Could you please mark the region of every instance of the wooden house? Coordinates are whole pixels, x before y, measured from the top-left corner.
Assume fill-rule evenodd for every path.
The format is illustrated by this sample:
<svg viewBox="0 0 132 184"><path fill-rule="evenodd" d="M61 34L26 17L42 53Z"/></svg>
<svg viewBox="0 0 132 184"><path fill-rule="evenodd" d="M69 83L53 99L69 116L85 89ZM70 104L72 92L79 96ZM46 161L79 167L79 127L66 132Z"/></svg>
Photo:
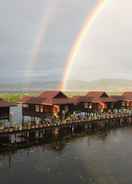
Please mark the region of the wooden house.
<svg viewBox="0 0 132 184"><path fill-rule="evenodd" d="M89 91L86 95L87 97L98 98L108 98L110 96L104 91Z"/></svg>
<svg viewBox="0 0 132 184"><path fill-rule="evenodd" d="M132 107L132 91L127 91L129 92L124 92L122 95L123 100L122 103L123 108L127 109L131 109Z"/></svg>
<svg viewBox="0 0 132 184"><path fill-rule="evenodd" d="M95 91L89 92L84 96L75 96L70 98L60 91L45 91L36 97L30 96L26 96L21 99L20 102L22 105L22 113L23 117L31 117L34 121L37 117L41 120L42 120L48 117L53 118L55 117L64 118L71 113L76 112L74 111L81 112L104 112L111 111L115 109L128 108L132 107L132 93L126 93L121 96L109 96L106 92L102 91Z"/></svg>
<svg viewBox="0 0 132 184"><path fill-rule="evenodd" d="M79 111L88 112L98 112L112 110L115 108L117 100L109 96L108 95L106 92L102 91L92 91L88 92L85 96L77 96L73 97L74 102L75 106L75 110Z"/></svg>
<svg viewBox="0 0 132 184"><path fill-rule="evenodd" d="M81 112L93 112L95 108L95 104L92 102L92 98L91 97L83 96L74 96L73 98L72 96L72 100L74 105L74 111Z"/></svg>
<svg viewBox="0 0 132 184"><path fill-rule="evenodd" d="M43 119L47 117L53 117L51 116L61 117L61 118L67 115L72 109L73 104L71 100L63 93L60 91L46 91L42 93L39 96L35 97L30 96L24 97L20 100L20 102L22 105L22 111L23 117L28 116L34 118L38 118Z"/></svg>
<svg viewBox="0 0 132 184"><path fill-rule="evenodd" d="M122 95L114 95L110 96L115 100L114 108L118 110L123 109L124 105L124 99Z"/></svg>
<svg viewBox="0 0 132 184"><path fill-rule="evenodd" d="M92 103L94 104L94 108L93 111L96 112L100 112L104 111L113 110L115 108L117 100L111 97L104 91L91 91L89 92L88 92L86 96L90 98L92 98Z"/></svg>
<svg viewBox="0 0 132 184"><path fill-rule="evenodd" d="M0 120L10 120L10 107L15 105L13 104L8 102L0 98Z"/></svg>

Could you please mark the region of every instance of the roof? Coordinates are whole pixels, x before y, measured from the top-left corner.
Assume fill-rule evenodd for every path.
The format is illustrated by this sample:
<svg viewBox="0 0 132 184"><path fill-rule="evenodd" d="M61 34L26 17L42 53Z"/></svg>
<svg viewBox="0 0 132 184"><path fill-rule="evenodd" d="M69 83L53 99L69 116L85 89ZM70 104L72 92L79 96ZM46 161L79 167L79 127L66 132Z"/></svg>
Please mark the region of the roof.
<svg viewBox="0 0 132 184"><path fill-rule="evenodd" d="M72 99L68 98L62 98L64 99L59 98L57 99L53 99L52 102L54 105L62 105L69 104L73 104L73 103Z"/></svg>
<svg viewBox="0 0 132 184"><path fill-rule="evenodd" d="M73 95L72 100L74 104L83 103L91 102L93 98L92 97L84 96L74 96Z"/></svg>
<svg viewBox="0 0 132 184"><path fill-rule="evenodd" d="M132 97L132 91L127 91L129 92L125 92L121 95L123 96L127 96L128 98L128 96L131 97Z"/></svg>
<svg viewBox="0 0 132 184"><path fill-rule="evenodd" d="M0 107L10 107L15 105L15 104L8 102L2 99L0 99Z"/></svg>
<svg viewBox="0 0 132 184"><path fill-rule="evenodd" d="M113 96L109 96L118 101L121 101L125 98L123 96L119 95L111 95Z"/></svg>
<svg viewBox="0 0 132 184"><path fill-rule="evenodd" d="M23 96L25 97L21 98L20 103L25 104L42 104L45 99L40 97L27 96Z"/></svg>
<svg viewBox="0 0 132 184"><path fill-rule="evenodd" d="M38 97L31 97L29 100L28 98L26 102L32 104L42 104L44 100L45 99Z"/></svg>
<svg viewBox="0 0 132 184"><path fill-rule="evenodd" d="M95 103L105 102L103 103L107 102L105 103L110 102L116 102L117 100L111 97L104 97L102 98L94 98L93 101Z"/></svg>
<svg viewBox="0 0 132 184"><path fill-rule="evenodd" d="M31 104L54 105L73 104L86 103L90 102L95 103L106 102L115 102L124 100L132 100L132 96L126 97L118 95L109 96L103 91L95 91L87 92L89 93L85 96L75 96L71 98L69 98L64 94L60 91L46 91L40 94L40 95L36 97L29 96L25 96L19 101L22 103Z"/></svg>
<svg viewBox="0 0 132 184"><path fill-rule="evenodd" d="M63 92L59 91L45 91L43 92L38 96L44 98L49 98L47 99L51 98L49 99L54 98L59 98L57 97L63 98L67 98L67 97Z"/></svg>
<svg viewBox="0 0 132 184"><path fill-rule="evenodd" d="M57 105L68 104L72 104L72 101L68 98L43 98L39 96L37 97L24 97L21 101L21 103L30 104L35 104L38 105L36 104L41 105Z"/></svg>
<svg viewBox="0 0 132 184"><path fill-rule="evenodd" d="M86 96L90 97L94 97L95 98L96 97L97 98L106 96L104 97L108 97L107 93L104 91L91 91L89 92L88 92Z"/></svg>
<svg viewBox="0 0 132 184"><path fill-rule="evenodd" d="M19 103L25 103L33 97L31 96L23 96L19 101Z"/></svg>
<svg viewBox="0 0 132 184"><path fill-rule="evenodd" d="M124 92L122 95L123 99L127 101L128 99L128 101L132 101L132 91L126 91L128 92Z"/></svg>

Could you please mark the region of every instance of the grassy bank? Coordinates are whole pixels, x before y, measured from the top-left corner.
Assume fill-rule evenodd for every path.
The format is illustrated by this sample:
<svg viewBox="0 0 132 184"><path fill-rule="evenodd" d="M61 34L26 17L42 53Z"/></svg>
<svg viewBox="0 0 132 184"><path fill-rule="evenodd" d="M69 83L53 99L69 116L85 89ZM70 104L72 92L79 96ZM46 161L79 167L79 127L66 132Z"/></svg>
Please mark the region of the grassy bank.
<svg viewBox="0 0 132 184"><path fill-rule="evenodd" d="M28 92L11 92L5 93L7 92L1 92L0 94L0 98L2 98L10 102L18 102L20 99L21 98L26 95L27 96L31 96L29 95L34 96L38 95L37 94L36 92L26 93Z"/></svg>

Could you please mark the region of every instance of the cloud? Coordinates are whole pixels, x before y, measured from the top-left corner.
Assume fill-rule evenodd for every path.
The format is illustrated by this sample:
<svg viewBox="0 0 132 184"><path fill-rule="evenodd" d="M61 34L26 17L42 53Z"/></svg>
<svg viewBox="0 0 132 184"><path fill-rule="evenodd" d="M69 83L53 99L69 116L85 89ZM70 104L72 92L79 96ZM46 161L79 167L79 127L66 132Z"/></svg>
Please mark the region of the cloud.
<svg viewBox="0 0 132 184"><path fill-rule="evenodd" d="M87 34L87 36L82 44L79 52L73 67L73 70L70 75L69 79L80 79L91 80L103 78L125 78L132 79L131 71L132 65L132 54L131 50L132 46L132 40L131 36L132 28L131 20L132 16L132 1L130 0L125 1L117 0L111 1L107 0L105 6L103 10L97 17L95 21ZM75 73L79 73L80 75L75 76Z"/></svg>
<svg viewBox="0 0 132 184"><path fill-rule="evenodd" d="M37 35L41 28L41 22L42 18L47 10L50 4L51 9L54 9L53 4L53 0L25 0L21 1L15 0L0 0L0 64L2 64L2 68L0 68L0 72L3 71L8 71L8 75L4 76L0 76L0 83L2 78L4 77L11 79L12 72L18 78L19 76L24 79L28 75L24 76L23 74L26 68L31 61L32 57L32 51L35 46L36 35ZM77 33L79 31L83 21L88 12L95 4L97 0L83 0L83 4L81 0L61 0L57 8L57 11L53 18L49 23L45 38L43 42L42 47L39 54L37 63L34 67L33 72L37 73L40 70L42 70L48 74L48 68L54 68L54 69L50 78L54 80L62 77L63 69L65 62L67 56L69 52ZM23 72L21 73L14 72L18 70L23 70ZM58 70L61 71L58 75ZM14 83L14 77L13 80Z"/></svg>
<svg viewBox="0 0 132 184"><path fill-rule="evenodd" d="M96 3L96 0L72 0L60 0L60 3L57 8L57 11L52 20L49 24L44 41L40 50L37 63L34 67L33 71L28 73L28 71L24 77L27 65L31 62L32 51L34 47L36 36L40 29L40 24L45 11L50 4L52 10L53 8L53 0L25 0L21 1L15 0L0 0L0 63L2 67L0 69L1 74L0 79L0 83L5 78L11 80L12 74L13 72L13 79L20 77L23 79L29 77L33 78L44 74L49 75L50 79L56 80L62 78L65 62L76 37L82 26L86 16ZM119 0L108 0L102 12L97 18L88 33L86 38L82 44L69 79L80 79L91 80L99 78L125 78L132 79L131 74L132 62L132 54L131 50L132 46L132 40L131 36L132 28L131 22L132 14L132 1L130 0L125 1ZM20 70L23 72L15 72ZM5 71L7 75L3 75ZM76 75L77 73L81 75Z"/></svg>

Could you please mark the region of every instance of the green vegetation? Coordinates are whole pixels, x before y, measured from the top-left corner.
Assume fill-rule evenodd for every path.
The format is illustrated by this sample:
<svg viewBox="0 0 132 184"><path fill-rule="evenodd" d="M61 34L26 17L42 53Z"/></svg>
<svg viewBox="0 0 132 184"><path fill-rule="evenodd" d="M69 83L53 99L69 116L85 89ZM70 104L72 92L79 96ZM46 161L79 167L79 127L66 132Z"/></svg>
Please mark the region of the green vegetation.
<svg viewBox="0 0 132 184"><path fill-rule="evenodd" d="M2 98L10 102L18 102L20 99L21 98L24 96L35 96L38 94L35 92L28 93L26 92L13 92L5 93L7 92L3 93L1 91L0 96L0 98Z"/></svg>
<svg viewBox="0 0 132 184"><path fill-rule="evenodd" d="M24 96L36 96L40 93L38 92L7 92L9 93L5 92L0 92L0 98L2 98L10 102L17 102ZM88 91L75 91L77 92L73 91L68 91L70 92L65 92L66 95L70 97L73 96L85 95L87 92ZM108 92L109 95L115 95L120 94L122 93L116 92Z"/></svg>

